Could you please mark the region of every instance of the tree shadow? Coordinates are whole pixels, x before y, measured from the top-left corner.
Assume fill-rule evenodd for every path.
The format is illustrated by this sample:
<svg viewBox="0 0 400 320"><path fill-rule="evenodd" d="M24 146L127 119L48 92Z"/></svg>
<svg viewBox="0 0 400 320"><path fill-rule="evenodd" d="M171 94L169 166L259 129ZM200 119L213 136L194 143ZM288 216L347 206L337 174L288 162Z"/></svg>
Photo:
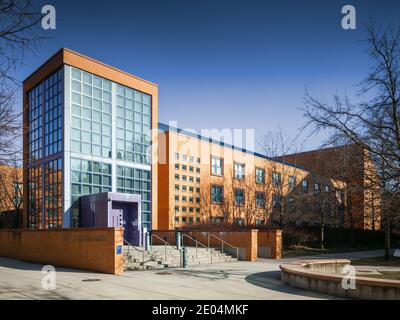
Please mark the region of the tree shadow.
<svg viewBox="0 0 400 320"><path fill-rule="evenodd" d="M281 280L281 273L278 269L277 271L271 271L256 273L246 276L245 280L249 283L256 286L282 293L296 295L301 295L307 297L317 298L334 299L339 299L339 298L316 292L307 291L302 289L297 288L284 284Z"/></svg>

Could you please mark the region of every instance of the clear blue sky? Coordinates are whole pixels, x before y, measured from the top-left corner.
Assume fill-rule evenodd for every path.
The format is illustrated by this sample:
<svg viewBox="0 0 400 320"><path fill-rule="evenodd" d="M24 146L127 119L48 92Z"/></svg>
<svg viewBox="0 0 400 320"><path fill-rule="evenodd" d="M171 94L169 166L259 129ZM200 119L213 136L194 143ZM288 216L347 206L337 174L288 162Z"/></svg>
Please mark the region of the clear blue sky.
<svg viewBox="0 0 400 320"><path fill-rule="evenodd" d="M294 137L304 122L301 110L305 86L313 94L320 97L329 97L346 89L351 93L355 85L365 77L370 67L370 62L365 54L364 31L361 24L371 18L379 25L399 22L400 1L310 0L242 1L228 0L155 0L71 1L54 1L57 11L57 30L48 32L50 39L44 41L37 55L30 58L18 72L18 77L23 79L61 47L67 47L159 84L159 118L160 122L177 121L179 127L196 129L205 128L254 128L258 138L269 130L276 131L280 126L287 135ZM347 4L355 5L357 12L357 30L342 30L341 25L341 7ZM304 148L309 149L318 147L323 141L324 135L308 138Z"/></svg>

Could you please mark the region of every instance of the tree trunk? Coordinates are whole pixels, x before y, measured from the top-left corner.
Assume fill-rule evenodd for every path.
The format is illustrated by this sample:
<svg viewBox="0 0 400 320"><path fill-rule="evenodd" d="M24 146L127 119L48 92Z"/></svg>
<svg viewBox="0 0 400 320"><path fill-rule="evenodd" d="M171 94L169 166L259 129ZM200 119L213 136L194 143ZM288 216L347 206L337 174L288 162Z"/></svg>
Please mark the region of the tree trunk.
<svg viewBox="0 0 400 320"><path fill-rule="evenodd" d="M390 258L390 248L391 250L390 237L391 233L390 226L390 220L387 218L385 229L385 260L389 260Z"/></svg>

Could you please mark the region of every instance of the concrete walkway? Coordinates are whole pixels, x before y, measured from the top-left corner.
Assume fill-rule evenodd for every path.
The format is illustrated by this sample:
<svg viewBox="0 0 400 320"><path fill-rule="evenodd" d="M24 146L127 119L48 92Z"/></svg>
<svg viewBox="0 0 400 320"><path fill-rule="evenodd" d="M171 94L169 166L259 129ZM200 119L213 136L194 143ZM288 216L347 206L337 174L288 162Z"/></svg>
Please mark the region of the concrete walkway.
<svg viewBox="0 0 400 320"><path fill-rule="evenodd" d="M54 291L43 290L41 286L42 276L41 265L23 262L5 258L0 258L0 299L150 299L174 300L183 299L290 299L336 299L329 296L305 291L287 286L281 283L280 278L279 264L285 261L307 258L322 258L314 256L277 260L261 259L256 262L238 262L194 267L187 269L169 269L158 271L138 271L126 272L120 276L116 276L63 268L57 268L56 279L57 287ZM371 257L379 255L380 251L367 251L330 255L329 258ZM323 258L328 258L326 254Z"/></svg>

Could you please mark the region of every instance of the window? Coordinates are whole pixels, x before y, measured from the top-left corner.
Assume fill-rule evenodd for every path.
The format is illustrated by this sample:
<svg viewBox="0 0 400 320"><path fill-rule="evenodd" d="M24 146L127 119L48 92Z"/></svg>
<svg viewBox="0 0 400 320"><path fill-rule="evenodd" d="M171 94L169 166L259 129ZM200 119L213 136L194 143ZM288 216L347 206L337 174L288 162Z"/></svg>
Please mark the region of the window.
<svg viewBox="0 0 400 320"><path fill-rule="evenodd" d="M189 197L189 202L193 203L194 202L194 198L193 197Z"/></svg>
<svg viewBox="0 0 400 320"><path fill-rule="evenodd" d="M194 190L194 189L191 185L189 188L189 192L193 192Z"/></svg>
<svg viewBox="0 0 400 320"><path fill-rule="evenodd" d="M193 217L189 217L189 223L193 223Z"/></svg>
<svg viewBox="0 0 400 320"><path fill-rule="evenodd" d="M179 213L179 206L175 206L175 213Z"/></svg>
<svg viewBox="0 0 400 320"><path fill-rule="evenodd" d="M180 189L179 185L175 184L175 191L179 191Z"/></svg>
<svg viewBox="0 0 400 320"><path fill-rule="evenodd" d="M175 180L178 181L179 181L179 174L175 174Z"/></svg>
<svg viewBox="0 0 400 320"><path fill-rule="evenodd" d="M182 192L186 192L187 190L187 186L182 186Z"/></svg>
<svg viewBox="0 0 400 320"><path fill-rule="evenodd" d="M200 198L198 197L196 197L196 203L200 203Z"/></svg>
<svg viewBox="0 0 400 320"><path fill-rule="evenodd" d="M179 195L175 195L175 201L179 201Z"/></svg>
<svg viewBox="0 0 400 320"><path fill-rule="evenodd" d="M197 158L197 164L200 164L201 162L200 158Z"/></svg>
<svg viewBox="0 0 400 320"><path fill-rule="evenodd" d="M294 176L289 176L288 179L288 184L289 190L294 190L296 185L296 177Z"/></svg>
<svg viewBox="0 0 400 320"><path fill-rule="evenodd" d="M325 185L324 187L324 191L327 193L331 192L330 191L330 186L329 185Z"/></svg>
<svg viewBox="0 0 400 320"><path fill-rule="evenodd" d="M185 213L187 212L187 210L186 206L182 206L182 212ZM186 221L186 220L185 219L185 221Z"/></svg>
<svg viewBox="0 0 400 320"><path fill-rule="evenodd" d="M194 162L194 159L191 155L189 158L189 162L192 163Z"/></svg>
<svg viewBox="0 0 400 320"><path fill-rule="evenodd" d="M213 185L211 188L211 202L214 203L221 204L223 201L223 187L221 186Z"/></svg>
<svg viewBox="0 0 400 320"><path fill-rule="evenodd" d="M221 176L223 175L223 171L222 167L223 163L223 159L216 157L212 157L212 164L211 162L212 168L212 175L216 175Z"/></svg>
<svg viewBox="0 0 400 320"><path fill-rule="evenodd" d="M256 168L256 183L261 184L263 184L265 181L265 170L261 168Z"/></svg>
<svg viewBox="0 0 400 320"><path fill-rule="evenodd" d="M182 223L186 223L187 219L186 217L182 217ZM186 213L186 209L185 207L185 211ZM183 209L183 208L182 207L182 209Z"/></svg>
<svg viewBox="0 0 400 320"><path fill-rule="evenodd" d="M189 172L194 172L194 167L193 166L189 166Z"/></svg>
<svg viewBox="0 0 400 320"><path fill-rule="evenodd" d="M245 190L241 189L238 188L234 190L235 200L235 204L238 206L244 206L245 202L245 198L244 191Z"/></svg>
<svg viewBox="0 0 400 320"><path fill-rule="evenodd" d="M136 194L141 195L142 221L145 226L149 226L151 222L151 172L146 170L122 166L117 166L117 192L131 194Z"/></svg>
<svg viewBox="0 0 400 320"><path fill-rule="evenodd" d="M308 189L308 181L304 179L303 181L302 179L301 187L302 185L302 190L305 191Z"/></svg>
<svg viewBox="0 0 400 320"><path fill-rule="evenodd" d="M196 183L199 184L200 184L200 178L198 176L196 179Z"/></svg>
<svg viewBox="0 0 400 320"><path fill-rule="evenodd" d="M200 221L200 217L196 217L196 222L199 223Z"/></svg>
<svg viewBox="0 0 400 320"><path fill-rule="evenodd" d="M199 174L200 174L200 168L198 166L196 169L196 173Z"/></svg>
<svg viewBox="0 0 400 320"><path fill-rule="evenodd" d="M198 187L196 187L196 193L200 193L200 188Z"/></svg>
<svg viewBox="0 0 400 320"><path fill-rule="evenodd" d="M279 187L281 184L281 174L277 172L273 172L272 175L272 181L273 187Z"/></svg>
<svg viewBox="0 0 400 320"><path fill-rule="evenodd" d="M259 208L264 208L265 202L265 196L264 192L256 192L256 207Z"/></svg>
<svg viewBox="0 0 400 320"><path fill-rule="evenodd" d="M281 209L281 205L282 199L280 195L278 195L274 194L272 197L272 207L275 209Z"/></svg>
<svg viewBox="0 0 400 320"><path fill-rule="evenodd" d="M179 170L179 164L175 164L175 169L178 170Z"/></svg>
<svg viewBox="0 0 400 320"><path fill-rule="evenodd" d="M182 175L182 181L187 181L187 176L186 175Z"/></svg>
<svg viewBox="0 0 400 320"><path fill-rule="evenodd" d="M185 171L187 170L187 165L182 165L182 170Z"/></svg>
<svg viewBox="0 0 400 320"><path fill-rule="evenodd" d="M179 223L179 217L177 215L175 218L175 222L178 223Z"/></svg>
<svg viewBox="0 0 400 320"><path fill-rule="evenodd" d="M319 183L315 183L314 186L314 191L315 193L319 193L320 191L320 184Z"/></svg>
<svg viewBox="0 0 400 320"><path fill-rule="evenodd" d="M236 218L235 220L235 224L238 226L242 226L244 224L243 219L239 218Z"/></svg>
<svg viewBox="0 0 400 320"><path fill-rule="evenodd" d="M193 176L189 176L189 182L194 182L194 177Z"/></svg>
<svg viewBox="0 0 400 320"><path fill-rule="evenodd" d="M234 165L234 175L235 179L244 180L245 176L245 166L244 164L236 163Z"/></svg>
<svg viewBox="0 0 400 320"><path fill-rule="evenodd" d="M186 162L187 160L187 156L186 155L182 155L182 160Z"/></svg>
<svg viewBox="0 0 400 320"><path fill-rule="evenodd" d="M189 213L193 213L194 212L194 208L193 207L189 207Z"/></svg>
<svg viewBox="0 0 400 320"><path fill-rule="evenodd" d="M185 202L187 201L187 197L186 196L182 196L182 201Z"/></svg>
<svg viewBox="0 0 400 320"><path fill-rule="evenodd" d="M179 153L175 153L175 159L178 160L180 159L180 157Z"/></svg>

